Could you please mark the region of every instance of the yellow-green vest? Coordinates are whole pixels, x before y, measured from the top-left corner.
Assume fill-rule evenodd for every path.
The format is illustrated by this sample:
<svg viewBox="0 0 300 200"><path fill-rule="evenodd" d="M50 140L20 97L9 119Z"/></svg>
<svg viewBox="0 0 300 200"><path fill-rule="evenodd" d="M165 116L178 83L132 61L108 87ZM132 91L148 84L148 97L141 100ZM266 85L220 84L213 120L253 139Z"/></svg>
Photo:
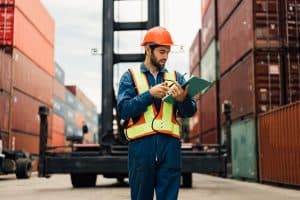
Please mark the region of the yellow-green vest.
<svg viewBox="0 0 300 200"><path fill-rule="evenodd" d="M176 138L180 138L180 130L178 122L176 120L176 115L173 104L162 101L159 113L157 113L154 103L148 106L146 110L143 115L141 115L138 121L134 123L132 119L129 120L129 122L126 135L129 140L135 139L155 134L160 133L166 134ZM141 94L146 91L150 89L150 87L146 75L138 69L138 70L131 68L129 70L133 79L135 85L137 89L138 94ZM176 81L176 75L175 70L171 72L164 72L164 80L169 80Z"/></svg>

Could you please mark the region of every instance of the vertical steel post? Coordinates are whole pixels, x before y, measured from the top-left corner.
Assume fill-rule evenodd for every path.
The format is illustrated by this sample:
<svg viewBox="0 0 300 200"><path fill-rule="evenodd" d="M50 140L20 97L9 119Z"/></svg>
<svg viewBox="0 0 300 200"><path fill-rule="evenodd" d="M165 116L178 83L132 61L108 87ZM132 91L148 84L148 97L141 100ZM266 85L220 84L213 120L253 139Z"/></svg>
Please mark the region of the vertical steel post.
<svg viewBox="0 0 300 200"><path fill-rule="evenodd" d="M46 176L45 167L45 155L47 147L48 129L48 122L47 118L49 113L49 108L45 106L41 106L40 108L39 106L40 125L40 135L39 154L39 159L38 172L38 176L40 177L44 177Z"/></svg>

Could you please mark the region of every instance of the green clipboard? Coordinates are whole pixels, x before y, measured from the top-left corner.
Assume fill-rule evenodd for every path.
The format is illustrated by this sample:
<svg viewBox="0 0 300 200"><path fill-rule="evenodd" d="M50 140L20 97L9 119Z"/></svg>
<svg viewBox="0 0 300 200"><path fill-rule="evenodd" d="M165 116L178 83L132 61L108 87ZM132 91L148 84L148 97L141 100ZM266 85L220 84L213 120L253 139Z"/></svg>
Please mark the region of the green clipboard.
<svg viewBox="0 0 300 200"><path fill-rule="evenodd" d="M189 86L188 95L191 97L193 97L200 92L206 88L211 84L210 82L205 80L198 77L192 77L182 85L182 88L185 88L188 84ZM174 104L175 100L172 95L168 95L162 98L162 100L166 102Z"/></svg>

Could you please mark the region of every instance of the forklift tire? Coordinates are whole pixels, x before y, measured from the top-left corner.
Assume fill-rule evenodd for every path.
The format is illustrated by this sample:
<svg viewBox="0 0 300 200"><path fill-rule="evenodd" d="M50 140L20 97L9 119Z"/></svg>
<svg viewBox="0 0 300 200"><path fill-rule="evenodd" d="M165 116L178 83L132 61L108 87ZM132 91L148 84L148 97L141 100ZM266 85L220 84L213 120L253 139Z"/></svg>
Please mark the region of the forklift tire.
<svg viewBox="0 0 300 200"><path fill-rule="evenodd" d="M187 188L192 188L192 173L186 173L182 174L182 187Z"/></svg>
<svg viewBox="0 0 300 200"><path fill-rule="evenodd" d="M92 187L95 187L96 184L97 174L89 173L71 173L71 181L74 188Z"/></svg>
<svg viewBox="0 0 300 200"><path fill-rule="evenodd" d="M32 173L32 167L31 160L27 158L20 158L16 160L16 173L15 171L17 179L26 179L30 178L30 177Z"/></svg>

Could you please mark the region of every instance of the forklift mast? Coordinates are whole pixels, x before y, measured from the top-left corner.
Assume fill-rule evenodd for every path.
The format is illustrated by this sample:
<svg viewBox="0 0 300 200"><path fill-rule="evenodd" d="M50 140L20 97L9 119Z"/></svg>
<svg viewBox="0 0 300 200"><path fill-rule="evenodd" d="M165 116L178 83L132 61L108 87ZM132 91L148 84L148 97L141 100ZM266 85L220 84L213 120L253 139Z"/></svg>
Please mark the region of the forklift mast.
<svg viewBox="0 0 300 200"><path fill-rule="evenodd" d="M116 107L116 101L114 93L113 84L113 80L114 64L125 62L142 62L144 58L144 54L116 54L114 51L114 31L127 31L146 30L154 26L159 26L159 0L148 0L148 20L143 22L118 22L114 21L114 1L110 0L103 0L103 26L102 49L103 54L102 57L102 112L101 128L98 133L99 137L99 144L109 149L114 142L113 129L113 108Z"/></svg>

